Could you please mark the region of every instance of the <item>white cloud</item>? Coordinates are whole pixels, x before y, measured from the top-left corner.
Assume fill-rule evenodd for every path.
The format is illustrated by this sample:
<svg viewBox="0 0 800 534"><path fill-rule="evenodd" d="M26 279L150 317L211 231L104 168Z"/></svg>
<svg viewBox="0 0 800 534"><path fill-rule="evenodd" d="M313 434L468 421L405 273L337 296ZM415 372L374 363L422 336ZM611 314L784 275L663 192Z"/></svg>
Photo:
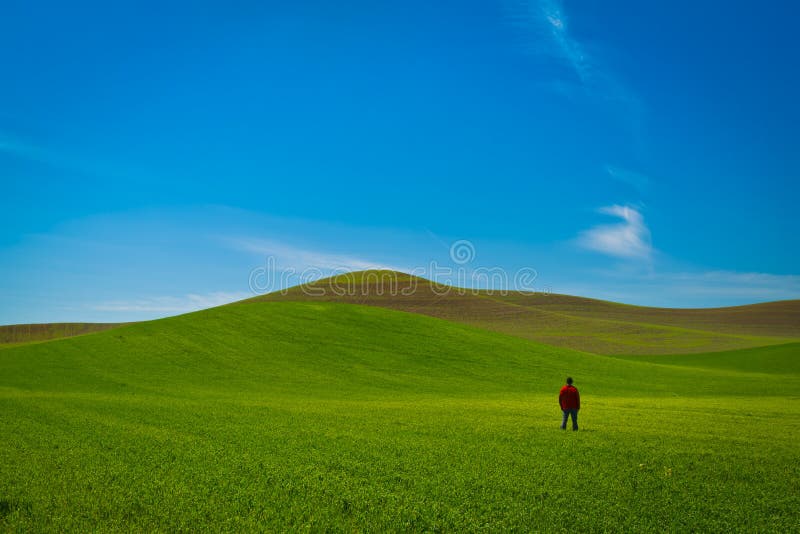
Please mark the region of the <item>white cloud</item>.
<svg viewBox="0 0 800 534"><path fill-rule="evenodd" d="M634 208L629 206L613 205L597 210L601 213L620 218L623 222L615 224L600 225L585 231L579 236L578 243L585 248L611 256L629 259L649 260L653 254L650 232L644 221L642 214Z"/></svg>
<svg viewBox="0 0 800 534"><path fill-rule="evenodd" d="M139 312L162 313L185 313L214 307L244 299L253 295L246 292L213 292L206 294L189 294L182 296L160 296L131 300L105 302L91 306L92 310L110 312Z"/></svg>
<svg viewBox="0 0 800 534"><path fill-rule="evenodd" d="M299 273L307 269L318 269L324 271L346 271L379 269L404 270L397 267L345 254L334 254L304 249L273 240L257 238L227 238L228 243L236 249L254 253L266 258L271 257L275 259L277 267L281 269L293 269Z"/></svg>

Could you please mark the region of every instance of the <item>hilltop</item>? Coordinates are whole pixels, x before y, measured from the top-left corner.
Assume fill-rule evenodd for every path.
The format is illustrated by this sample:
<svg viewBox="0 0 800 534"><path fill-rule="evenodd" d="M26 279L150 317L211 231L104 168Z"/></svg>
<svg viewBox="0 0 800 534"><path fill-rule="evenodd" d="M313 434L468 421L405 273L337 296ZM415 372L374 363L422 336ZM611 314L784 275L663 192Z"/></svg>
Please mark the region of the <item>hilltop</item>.
<svg viewBox="0 0 800 534"><path fill-rule="evenodd" d="M517 292L500 293L483 290L467 290L434 283L427 279L393 271L362 271L345 274L257 297L244 301L296 301L340 302L380 307L427 315L558 346L602 354L662 354L718 351L785 343L800 340L800 300L724 308L700 309L674 309L641 307L566 295Z"/></svg>
<svg viewBox="0 0 800 534"><path fill-rule="evenodd" d="M686 309L643 307L568 295L512 291L504 292L466 289L434 283L427 279L396 271L372 270L349 273L245 300L240 302L335 302L373 306L436 317L565 348L610 355L702 353L784 344L800 340L800 300L784 301L722 308ZM125 323L52 323L44 324L0 326L0 348L26 343L75 336L118 327Z"/></svg>

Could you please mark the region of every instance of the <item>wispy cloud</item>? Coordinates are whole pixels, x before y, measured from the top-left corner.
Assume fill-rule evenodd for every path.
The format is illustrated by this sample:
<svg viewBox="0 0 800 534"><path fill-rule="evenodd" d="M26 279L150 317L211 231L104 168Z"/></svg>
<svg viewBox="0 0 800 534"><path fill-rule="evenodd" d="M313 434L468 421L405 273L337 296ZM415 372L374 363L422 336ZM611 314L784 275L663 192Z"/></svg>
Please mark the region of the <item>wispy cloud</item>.
<svg viewBox="0 0 800 534"><path fill-rule="evenodd" d="M94 311L115 312L137 312L160 313L185 313L214 307L244 299L253 295L246 292L213 292L206 294L189 294L182 296L160 296L137 299L104 302L90 306Z"/></svg>
<svg viewBox="0 0 800 534"><path fill-rule="evenodd" d="M590 96L618 107L623 119L629 123L636 143L641 143L644 106L639 95L620 79L617 73L612 70L602 58L597 46L591 48L579 39L570 28L569 19L562 0L506 0L507 21L518 29L525 42L525 49L533 55L552 58L562 63L577 76L577 83L553 72L553 78L546 84L554 90L571 98Z"/></svg>
<svg viewBox="0 0 800 534"><path fill-rule="evenodd" d="M553 57L562 61L573 70L582 83L589 83L592 77L593 63L581 44L570 32L568 19L561 0L521 0L506 2L508 21L522 31L527 40L526 48L533 54Z"/></svg>
<svg viewBox="0 0 800 534"><path fill-rule="evenodd" d="M225 239L229 245L236 249L257 254L262 257L271 257L275 259L277 267L281 269L293 269L299 273L307 269L318 269L322 271L345 271L379 269L403 270L401 268L351 255L345 254L335 254L296 247L279 241L259 238L244 238L238 237Z"/></svg>
<svg viewBox="0 0 800 534"><path fill-rule="evenodd" d="M585 231L578 237L578 243L585 248L608 255L626 259L649 260L653 252L650 232L645 223L643 215L636 209L629 206L613 205L598 209L600 213L623 219L621 223L600 225Z"/></svg>
<svg viewBox="0 0 800 534"><path fill-rule="evenodd" d="M647 175L626 169L609 165L606 165L606 172L616 181L627 184L641 194L647 193L651 184L651 179Z"/></svg>
<svg viewBox="0 0 800 534"><path fill-rule="evenodd" d="M553 288L556 292L604 299L631 304L665 307L706 307L739 305L790 299L800 299L800 276L768 273L728 271L722 270L672 271L659 272L617 268L612 270L590 270L581 278L577 277Z"/></svg>
<svg viewBox="0 0 800 534"><path fill-rule="evenodd" d="M758 300L795 299L800 298L800 276L755 272L744 272L720 270L713 271L666 273L657 277L670 283L673 288L680 293L698 296L714 296Z"/></svg>
<svg viewBox="0 0 800 534"><path fill-rule="evenodd" d="M64 150L64 147L49 146L38 141L7 131L0 130L0 157L4 156L16 158L21 160L72 174L77 173L86 177L120 181L129 180L136 176L134 164L130 162L120 164L113 160L109 160L105 154L90 153L84 154L80 151Z"/></svg>
<svg viewBox="0 0 800 534"><path fill-rule="evenodd" d="M571 36L568 30L568 22L562 7L560 0L540 0L534 4L529 4L529 8L539 9L557 48L558 54L570 64L582 82L586 83L590 76L590 66L583 48L580 43Z"/></svg>

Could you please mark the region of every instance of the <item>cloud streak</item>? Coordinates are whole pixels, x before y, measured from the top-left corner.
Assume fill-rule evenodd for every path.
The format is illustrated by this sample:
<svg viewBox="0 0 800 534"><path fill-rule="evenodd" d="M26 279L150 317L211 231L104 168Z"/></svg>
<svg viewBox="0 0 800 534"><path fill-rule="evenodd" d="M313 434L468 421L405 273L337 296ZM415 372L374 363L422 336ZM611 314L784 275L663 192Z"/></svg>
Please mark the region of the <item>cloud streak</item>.
<svg viewBox="0 0 800 534"><path fill-rule="evenodd" d="M95 311L114 312L178 313L185 313L219 306L247 298L253 295L246 292L213 292L206 294L189 294L182 296L164 296L148 297L139 299L103 302L90 307Z"/></svg>
<svg viewBox="0 0 800 534"><path fill-rule="evenodd" d="M281 269L293 269L298 272L310 269L318 269L324 271L349 271L379 269L402 270L401 268L351 255L343 254L333 254L296 247L279 241L259 238L229 238L228 240L229 245L238 250L257 254L263 257L271 257L275 259L277 267Z"/></svg>
<svg viewBox="0 0 800 534"><path fill-rule="evenodd" d="M719 270L693 273L685 272L664 274L659 277L668 281L677 292L698 296L719 296L763 301L800 298L800 276L755 272L744 272Z"/></svg>
<svg viewBox="0 0 800 534"><path fill-rule="evenodd" d="M607 165L605 169L611 178L621 183L623 183L631 187L641 194L647 193L650 187L651 183L650 177L640 173L626 169L609 165Z"/></svg>
<svg viewBox="0 0 800 534"><path fill-rule="evenodd" d="M612 205L597 210L601 213L622 219L621 223L600 225L585 231L578 237L578 242L583 248L618 258L637 260L650 260L653 252L650 232L645 223L643 215L637 210L631 206Z"/></svg>
<svg viewBox="0 0 800 534"><path fill-rule="evenodd" d="M562 61L572 69L583 84L589 83L592 76L592 67L591 62L581 43L573 37L569 30L568 21L561 0L522 0L508 5L508 19L511 24L521 29L525 35L534 37L533 46L527 47L535 54L553 57Z"/></svg>
<svg viewBox="0 0 800 534"><path fill-rule="evenodd" d="M800 276L767 273L714 270L647 272L632 269L598 270L594 269L584 273L583 278L577 277L553 288L556 292L597 298L630 304L663 307L709 307L730 306L789 299L800 299Z"/></svg>
<svg viewBox="0 0 800 534"><path fill-rule="evenodd" d="M517 0L519 1L506 3L507 20L511 26L518 27L526 41L525 50L537 56L552 58L560 62L572 71L578 79L578 84L557 75L548 83L552 89L571 98L582 96L588 96L620 107L619 111L629 123L637 144L641 144L641 135L644 107L639 95L619 79L612 69L607 67L597 53L587 52L587 46L570 31L569 21L562 0Z"/></svg>
<svg viewBox="0 0 800 534"><path fill-rule="evenodd" d="M540 0L536 5L532 4L528 7L540 10L557 49L559 55L569 63L582 82L586 83L590 78L589 66L586 55L580 43L572 37L568 31L567 20L559 0Z"/></svg>

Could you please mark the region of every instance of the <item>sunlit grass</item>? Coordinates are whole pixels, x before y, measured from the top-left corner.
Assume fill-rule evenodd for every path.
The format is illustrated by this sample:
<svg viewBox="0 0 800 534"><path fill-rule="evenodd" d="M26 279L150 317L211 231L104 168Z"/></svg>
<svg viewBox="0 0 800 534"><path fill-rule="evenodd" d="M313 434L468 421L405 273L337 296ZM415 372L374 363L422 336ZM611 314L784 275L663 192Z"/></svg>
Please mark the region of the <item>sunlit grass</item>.
<svg viewBox="0 0 800 534"><path fill-rule="evenodd" d="M297 530L597 530L794 530L800 501L796 440L800 433L800 385L796 352L786 351L782 373L653 364L572 352L421 316L344 304L264 304L228 307L82 337L0 350L0 527L16 530ZM556 397L566 373L574 376L583 398L579 432L561 431Z"/></svg>

